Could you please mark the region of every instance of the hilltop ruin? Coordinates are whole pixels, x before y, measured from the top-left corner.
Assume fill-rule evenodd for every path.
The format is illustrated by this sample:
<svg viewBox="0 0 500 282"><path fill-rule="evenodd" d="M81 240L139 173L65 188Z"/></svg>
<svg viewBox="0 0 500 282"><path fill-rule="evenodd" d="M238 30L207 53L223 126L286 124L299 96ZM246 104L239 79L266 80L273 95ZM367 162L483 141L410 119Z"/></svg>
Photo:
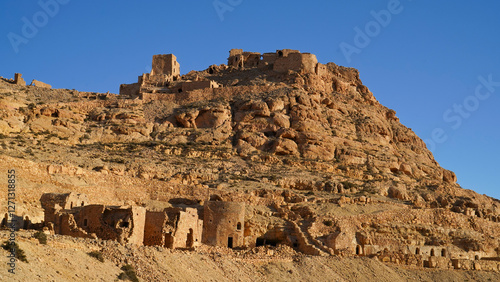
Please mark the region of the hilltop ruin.
<svg viewBox="0 0 500 282"><path fill-rule="evenodd" d="M153 55L152 68L151 73L146 73L139 76L137 83L129 84L122 84L120 87L120 95L134 99L137 98L148 101L170 99L169 94L177 94L186 95L196 90L200 90L202 94L208 91L217 92L213 95L224 92L223 87L235 88L233 84L226 85L218 79L213 80L203 76L198 73L194 75L180 75L180 65L173 54L166 55ZM319 63L315 55L308 53L301 53L300 51L288 49L278 50L272 53L267 53L245 52L241 49L232 49L229 53L228 61L227 65L212 65L206 70L206 74L211 75L220 72L228 72L232 70L247 70L256 69L261 72L267 72L271 75L278 76L291 72L295 72L303 74L309 74L321 77L331 74L336 65L326 65ZM342 82L335 80L333 87L338 90L342 90L346 91L348 87ZM356 72L347 76L357 76ZM345 69L342 71L351 71L355 69ZM362 91L366 92L368 88L364 87ZM331 89L331 85L325 90Z"/></svg>
<svg viewBox="0 0 500 282"><path fill-rule="evenodd" d="M330 63L320 64L315 55L287 49L264 54L232 49L225 63L182 74L176 57L172 55L153 55L152 72L140 75L137 83L121 85L120 95L81 92L74 90L56 89L28 86L19 73L12 79L0 79L0 88L3 92L0 144L4 150L4 168L11 163L25 177L21 196L26 204L16 218L18 228L43 230L47 233L81 237L83 241L103 243L99 239L117 241L127 248L158 249L222 250L226 252L255 251L271 252L282 247L302 256L368 257L394 264L443 269L470 269L499 271L500 255L500 201L459 187L454 173L439 166L423 141L410 129L400 123L395 111L382 106L361 81L357 70ZM1 223L5 227L10 220L7 214Z"/></svg>

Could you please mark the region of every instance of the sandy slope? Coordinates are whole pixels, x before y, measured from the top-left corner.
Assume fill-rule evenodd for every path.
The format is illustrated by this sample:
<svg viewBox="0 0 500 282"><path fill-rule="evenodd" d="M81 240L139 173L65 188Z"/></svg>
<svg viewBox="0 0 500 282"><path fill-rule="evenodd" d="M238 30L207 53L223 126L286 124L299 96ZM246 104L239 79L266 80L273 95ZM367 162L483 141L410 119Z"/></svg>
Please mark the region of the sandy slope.
<svg viewBox="0 0 500 282"><path fill-rule="evenodd" d="M0 281L116 281L122 265L126 263L132 264L143 281L500 281L500 273L495 273L480 271L450 271L402 268L384 264L378 261L366 258L315 257L299 254L285 248L279 248L272 251L263 248L244 251L233 251L225 249L205 248L194 251L171 250L154 247L143 247L121 246L113 242L85 240L63 236L49 236L48 245L40 245L36 239L31 238L33 232L19 231L18 244L25 250L29 263L17 262L17 275L8 274L5 264L0 272ZM93 250L102 250L106 260L102 263L86 254ZM7 252L2 249L1 254L6 261ZM7 237L7 231L0 232L1 238Z"/></svg>

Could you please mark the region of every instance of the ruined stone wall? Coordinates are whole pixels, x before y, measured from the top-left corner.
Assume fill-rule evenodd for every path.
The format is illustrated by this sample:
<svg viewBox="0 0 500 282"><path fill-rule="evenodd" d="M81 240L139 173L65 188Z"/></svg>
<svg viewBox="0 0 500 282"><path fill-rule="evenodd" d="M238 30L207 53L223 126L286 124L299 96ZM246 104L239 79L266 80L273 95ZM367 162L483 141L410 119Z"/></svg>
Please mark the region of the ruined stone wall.
<svg viewBox="0 0 500 282"><path fill-rule="evenodd" d="M146 211L145 225L144 230L144 245L150 246L154 245L165 246L165 237L164 232L165 232L164 228L168 218L165 212L160 212Z"/></svg>
<svg viewBox="0 0 500 282"><path fill-rule="evenodd" d="M244 53L242 49L232 49L228 58L228 66L230 66L240 68L248 68L257 67L259 64L261 60L261 54L256 52L245 52Z"/></svg>
<svg viewBox="0 0 500 282"><path fill-rule="evenodd" d="M31 84L30 85L42 88L51 89L52 87L52 86L43 82L35 80L32 80Z"/></svg>
<svg viewBox="0 0 500 282"><path fill-rule="evenodd" d="M454 269L467 270L476 270L491 271L500 272L500 261L490 260L477 260L457 259L452 259L452 264Z"/></svg>
<svg viewBox="0 0 500 282"><path fill-rule="evenodd" d="M195 81L183 82L181 87L181 91L184 92L186 92L200 89L211 88L218 88L219 86L216 82L208 80L204 81Z"/></svg>
<svg viewBox="0 0 500 282"><path fill-rule="evenodd" d="M450 259L445 257L440 257L432 256L427 259L429 260L424 261L424 267L432 268L447 269L453 269L453 267L452 263Z"/></svg>
<svg viewBox="0 0 500 282"><path fill-rule="evenodd" d="M68 211L61 210L57 215L53 223L54 227L54 232L57 234L79 237L94 237L109 240L115 240L123 244L130 243L140 245L144 242L145 208L141 207L106 207L103 205L86 205L88 206L78 207Z"/></svg>
<svg viewBox="0 0 500 282"><path fill-rule="evenodd" d="M52 208L53 210L57 206L63 209L70 209L74 207L78 207L86 205L89 203L88 197L84 194L79 194L73 192L69 193L46 193L41 196L40 200L42 208L45 209Z"/></svg>
<svg viewBox="0 0 500 282"><path fill-rule="evenodd" d="M214 246L229 247L239 247L244 245L244 230L245 208L245 203L214 201L207 201L204 207L203 234L203 243Z"/></svg>
<svg viewBox="0 0 500 282"><path fill-rule="evenodd" d="M125 96L132 98L135 98L139 96L139 92L141 85L138 83L134 83L132 84L122 84L120 85L119 94Z"/></svg>
<svg viewBox="0 0 500 282"><path fill-rule="evenodd" d="M286 57L290 55L291 54L300 54L300 51L296 50L288 49L283 49L281 50L277 50L276 53L278 57Z"/></svg>
<svg viewBox="0 0 500 282"><path fill-rule="evenodd" d="M75 220L78 226L85 230L86 232L90 233L94 233L100 238L105 239L106 236L103 237L102 215L105 209L105 205L87 205L80 209L78 213L75 214ZM106 238L115 239L111 235Z"/></svg>
<svg viewBox="0 0 500 282"><path fill-rule="evenodd" d="M186 208L186 211L179 211L178 220L176 225L176 229L174 235L173 248L190 248L201 244L203 229L203 221L198 219L198 213L197 209L191 208Z"/></svg>
<svg viewBox="0 0 500 282"><path fill-rule="evenodd" d="M271 65L274 64L274 63L278 57L279 56L275 53L264 53L262 56L262 63L265 64Z"/></svg>
<svg viewBox="0 0 500 282"><path fill-rule="evenodd" d="M89 238L96 238L95 234L87 233L83 228L79 227L76 221L74 214L66 213L60 213L56 215L54 226L54 233L57 234L70 236L74 237Z"/></svg>
<svg viewBox="0 0 500 282"><path fill-rule="evenodd" d="M146 209L143 207L134 206L131 208L132 218L132 233L128 236L124 237L124 242L134 244L138 245L142 245L144 238L144 229L145 223Z"/></svg>
<svg viewBox="0 0 500 282"><path fill-rule="evenodd" d="M24 86L26 86L26 83L22 77L22 74L18 73L15 73L14 84Z"/></svg>
<svg viewBox="0 0 500 282"><path fill-rule="evenodd" d="M291 53L285 57L281 57L277 58L274 64L273 70L277 72L285 73L291 70L299 72L303 70L308 73L316 73L316 66L318 62L316 56L312 54L304 53L305 54L297 53Z"/></svg>
<svg viewBox="0 0 500 282"><path fill-rule="evenodd" d="M315 73L320 76L323 76L328 74L329 73L328 68L326 65L319 63L316 66Z"/></svg>

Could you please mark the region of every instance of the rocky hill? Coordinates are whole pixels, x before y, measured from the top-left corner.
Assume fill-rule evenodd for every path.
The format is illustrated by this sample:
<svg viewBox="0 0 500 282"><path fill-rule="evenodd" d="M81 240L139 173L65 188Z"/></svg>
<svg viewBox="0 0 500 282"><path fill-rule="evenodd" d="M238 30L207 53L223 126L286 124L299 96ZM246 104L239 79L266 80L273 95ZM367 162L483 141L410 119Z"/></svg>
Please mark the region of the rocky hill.
<svg viewBox="0 0 500 282"><path fill-rule="evenodd" d="M203 71L192 71L164 87L144 88L144 84L131 86L138 95L103 94L18 85L10 79L0 79L0 166L2 170L16 169L18 178L17 215L33 224L44 220L39 200L42 193L72 191L87 194L91 202L109 205L140 205L153 209L179 205L199 207L212 194L222 199L247 203L245 222L246 246L256 247L256 240L264 238L270 243L287 245L286 236L294 234L301 246L289 246L302 253L346 259L351 264L372 265L371 260L344 257L369 256L385 262L413 267L479 269L497 271L500 252L500 201L459 187L454 173L439 166L421 139L410 129L400 123L395 111L382 106L361 81L357 70L338 66L333 63L311 65L308 56L298 65L278 65L279 61L253 60L252 53L232 53L227 65L214 65ZM207 80L217 87L191 88ZM336 273L333 261L322 265ZM288 271L275 264L270 272ZM7 210L6 200L2 198L0 210ZM200 260L215 260L201 255ZM167 92L178 86L180 91ZM2 183L8 182L4 172ZM350 279L340 275L338 279Z"/></svg>

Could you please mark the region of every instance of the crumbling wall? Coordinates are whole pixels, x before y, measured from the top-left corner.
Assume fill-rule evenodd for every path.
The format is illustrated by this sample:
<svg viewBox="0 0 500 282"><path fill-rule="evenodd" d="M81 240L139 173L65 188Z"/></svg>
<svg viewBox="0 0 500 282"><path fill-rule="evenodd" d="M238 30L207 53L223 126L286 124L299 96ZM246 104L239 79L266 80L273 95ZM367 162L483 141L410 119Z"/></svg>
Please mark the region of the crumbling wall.
<svg viewBox="0 0 500 282"><path fill-rule="evenodd" d="M58 205L63 209L71 209L74 207L78 207L86 205L89 203L89 199L85 194L81 194L72 192L68 193L44 193L41 197L40 201L41 201L42 208L52 208Z"/></svg>
<svg viewBox="0 0 500 282"><path fill-rule="evenodd" d="M30 85L42 88L51 89L52 87L52 86L43 82L35 80L32 80L31 84Z"/></svg>
<svg viewBox="0 0 500 282"><path fill-rule="evenodd" d="M140 84L138 83L134 83L132 84L122 84L120 85L119 94L131 98L135 98L139 96Z"/></svg>
<svg viewBox="0 0 500 282"><path fill-rule="evenodd" d="M59 213L56 215L56 219L53 226L53 230L55 234L65 235L74 237L89 238L97 238L96 234L92 234L87 232L82 228L78 226L74 214L66 213Z"/></svg>
<svg viewBox="0 0 500 282"><path fill-rule="evenodd" d="M165 226L168 218L165 212L146 211L145 225L144 230L144 245L152 246L153 245L165 246Z"/></svg>
<svg viewBox="0 0 500 282"><path fill-rule="evenodd" d="M478 270L489 271L500 272L500 261L496 260L478 260L458 259L452 259L452 264L454 269L467 270Z"/></svg>
<svg viewBox="0 0 500 282"><path fill-rule="evenodd" d="M299 72L302 71L309 73L316 73L316 67L318 62L316 57L314 54L304 53L305 54L297 53L291 53L286 56L277 58L274 64L273 71L285 73L291 70Z"/></svg>
<svg viewBox="0 0 500 282"><path fill-rule="evenodd" d="M45 212L46 226L50 226L56 234L66 235L78 237L97 238L108 240L116 240L121 243L129 243L142 245L144 238L145 214L146 216L145 208L141 207L107 207L103 205L86 205L85 201L78 202L80 206L71 206L74 202L75 199L82 200L79 194L44 194L41 199ZM60 206L66 207L70 206L68 210Z"/></svg>
<svg viewBox="0 0 500 282"><path fill-rule="evenodd" d="M239 68L251 68L256 67L258 66L261 59L261 54L256 52L245 52L244 53L242 49L232 49L228 58L228 66L231 66Z"/></svg>
<svg viewBox="0 0 500 282"><path fill-rule="evenodd" d="M24 86L26 86L26 82L25 81L22 77L22 74L18 73L15 73L14 84Z"/></svg>
<svg viewBox="0 0 500 282"><path fill-rule="evenodd" d="M282 50L277 50L276 53L278 57L286 57L290 55L291 54L300 54L300 51L296 50L288 49L280 49Z"/></svg>
<svg viewBox="0 0 500 282"><path fill-rule="evenodd" d="M197 209L193 208L186 208L186 211L179 211L176 227L175 233L173 235L174 238L172 248L190 248L201 244L203 229L203 221L198 219L198 213Z"/></svg>
<svg viewBox="0 0 500 282"><path fill-rule="evenodd" d="M206 81L194 81L182 82L181 87L181 92L186 92L195 90L199 89L212 88L218 88L219 86L219 84L214 81L208 80L204 80Z"/></svg>
<svg viewBox="0 0 500 282"><path fill-rule="evenodd" d="M262 60L260 64L260 66L265 66L270 65L272 66L275 62L278 57L277 53L264 53L262 56Z"/></svg>
<svg viewBox="0 0 500 282"><path fill-rule="evenodd" d="M204 207L203 234L203 243L214 246L229 247L242 247L244 243L244 230L245 208L245 204L243 203L216 201L207 201Z"/></svg>

